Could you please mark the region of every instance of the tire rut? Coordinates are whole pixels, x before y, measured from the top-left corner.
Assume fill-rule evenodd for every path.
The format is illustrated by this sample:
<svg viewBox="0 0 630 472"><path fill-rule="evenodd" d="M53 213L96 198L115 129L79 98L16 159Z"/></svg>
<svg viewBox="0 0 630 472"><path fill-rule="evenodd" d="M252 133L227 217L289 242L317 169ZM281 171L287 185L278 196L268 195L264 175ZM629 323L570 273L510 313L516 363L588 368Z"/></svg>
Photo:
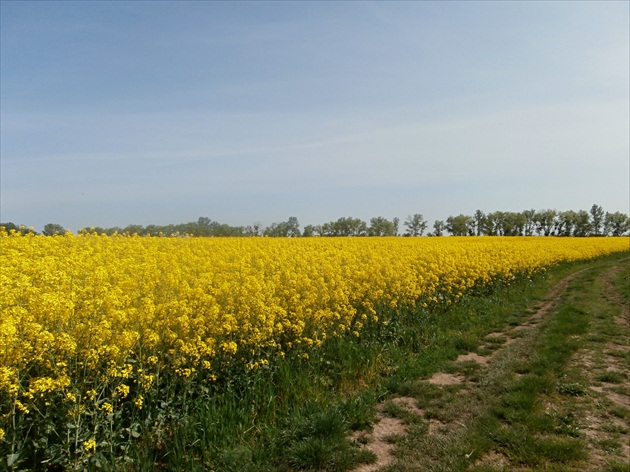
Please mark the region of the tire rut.
<svg viewBox="0 0 630 472"><path fill-rule="evenodd" d="M526 330L529 332L537 329L538 325L557 307L560 298L567 289L571 280L587 269L582 269L563 278L547 293L542 301L533 306L533 311L520 325L501 331L490 332L485 338L487 343L481 347L487 347L499 338L503 341L501 347L484 356L471 352L458 356L455 363L473 362L488 372L493 362L500 362L499 356L506 348L518 348L518 344L531 335L520 331ZM389 416L384 412L383 404L378 404L377 409L376 420L370 433L360 432L355 433L350 437L363 448L373 452L377 458L373 464L364 464L352 470L354 472L375 472L392 464L396 458L393 454L395 447L391 440L393 437L407 434L409 425L403 420ZM459 418L455 421L442 421L428 416L424 410L418 407L416 399L409 397L394 397L388 401L395 402L404 409L425 421L427 425L427 438L441 441L448 440L448 436L457 435L465 426L466 418ZM418 381L441 387L462 386L457 395L457 402L479 402L474 388L467 388L472 384L464 375L436 372L428 379ZM492 463L501 465L506 460L495 453L484 459L484 465L489 459ZM480 384L494 381L490 378L480 379ZM468 409L468 416L474 416L475 407Z"/></svg>

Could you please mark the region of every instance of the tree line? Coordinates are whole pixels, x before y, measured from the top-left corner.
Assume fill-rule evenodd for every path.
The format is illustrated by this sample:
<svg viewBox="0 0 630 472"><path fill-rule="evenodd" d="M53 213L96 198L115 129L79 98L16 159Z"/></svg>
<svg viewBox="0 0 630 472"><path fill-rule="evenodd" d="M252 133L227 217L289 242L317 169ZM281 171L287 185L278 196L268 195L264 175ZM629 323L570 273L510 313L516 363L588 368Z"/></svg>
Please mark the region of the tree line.
<svg viewBox="0 0 630 472"><path fill-rule="evenodd" d="M556 236L564 237L621 236L630 233L630 216L620 212L605 212L601 206L594 204L589 211L526 210L521 212L510 212L496 211L488 214L478 209L473 215L450 216L445 220L436 220L427 236L443 236L447 234L455 236ZM297 217L291 217L286 221L273 223L266 227L259 222L246 226L232 226L214 221L207 217L201 217L195 222L164 225L129 225L125 227L90 227L82 228L78 233L117 234L148 236L241 237L255 237L260 236L279 237L352 236L406 236L413 237L424 236L429 224L420 213L409 215L403 223L404 229L400 227L400 219L396 217L390 220L382 216L370 218L369 223L358 218L344 217L319 225L308 225L301 229ZM62 225L51 223L45 225L41 235L50 236L66 233L66 229ZM33 229L11 223L0 223L8 231L14 230L24 234L28 233L39 234Z"/></svg>

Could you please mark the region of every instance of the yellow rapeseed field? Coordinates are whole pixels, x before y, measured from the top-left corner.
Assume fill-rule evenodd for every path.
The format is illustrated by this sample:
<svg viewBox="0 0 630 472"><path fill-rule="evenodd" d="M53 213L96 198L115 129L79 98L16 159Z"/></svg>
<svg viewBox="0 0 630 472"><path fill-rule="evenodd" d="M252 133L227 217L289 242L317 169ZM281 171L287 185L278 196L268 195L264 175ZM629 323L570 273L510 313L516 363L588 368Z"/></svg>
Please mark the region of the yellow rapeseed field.
<svg viewBox="0 0 630 472"><path fill-rule="evenodd" d="M466 237L462 238L232 238L159 238L86 234L49 237L0 233L0 441L6 441L30 416L45 415L46 408L62 409L67 418L68 438L78 429L84 416L111 415L120 407L142 409L150 398L159 398L158 384L166 376L212 382L221 377L223 367L237 363L252 371L261 368L275 357L297 353L304 358L328 337L346 335L360 337L363 325L379 322L379 310L453 303L474 285L499 280L508 281L518 274L536 272L561 262L589 258L629 249L629 238ZM92 433L80 437L76 434L75 443L88 455L97 447Z"/></svg>

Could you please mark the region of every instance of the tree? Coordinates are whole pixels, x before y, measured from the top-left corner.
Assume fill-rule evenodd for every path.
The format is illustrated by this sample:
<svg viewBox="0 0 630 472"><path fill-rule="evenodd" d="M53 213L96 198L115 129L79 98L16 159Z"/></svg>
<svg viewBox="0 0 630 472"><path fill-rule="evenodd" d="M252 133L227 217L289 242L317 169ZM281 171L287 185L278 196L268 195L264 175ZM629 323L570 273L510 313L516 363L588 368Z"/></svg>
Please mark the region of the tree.
<svg viewBox="0 0 630 472"><path fill-rule="evenodd" d="M493 236L502 235L503 231L503 213L499 211L497 211L487 214L483 221L483 233L489 236Z"/></svg>
<svg viewBox="0 0 630 472"><path fill-rule="evenodd" d="M106 234L107 229L97 226L95 227L93 226L89 227L86 227L82 228L77 232L80 234L84 235L88 234L92 234L99 235Z"/></svg>
<svg viewBox="0 0 630 472"><path fill-rule="evenodd" d="M38 232L34 231L33 227L27 227L23 225L18 225L11 222L6 223L0 223L0 228L4 228L7 233L14 231L23 235L30 234L38 235Z"/></svg>
<svg viewBox="0 0 630 472"><path fill-rule="evenodd" d="M132 235L136 234L140 235L144 235L145 233L144 226L140 225L131 224L126 227L125 227L123 231L125 234Z"/></svg>
<svg viewBox="0 0 630 472"><path fill-rule="evenodd" d="M426 229L427 225L427 221L424 219L422 214L415 214L412 216L408 216L404 223L407 228L405 234L415 237L417 236L421 236Z"/></svg>
<svg viewBox="0 0 630 472"><path fill-rule="evenodd" d="M297 237L301 236L300 227L297 217L289 217L288 221L287 222L287 232L289 237Z"/></svg>
<svg viewBox="0 0 630 472"><path fill-rule="evenodd" d="M335 221L332 221L321 226L320 234L327 236L364 236L368 233L367 224L359 218L343 217Z"/></svg>
<svg viewBox="0 0 630 472"><path fill-rule="evenodd" d="M526 236L531 236L534 234L536 226L535 219L536 212L533 208L529 210L526 210L522 212L525 219L524 234Z"/></svg>
<svg viewBox="0 0 630 472"><path fill-rule="evenodd" d="M504 235L509 236L522 236L527 222L527 218L523 213L517 212L506 212L504 218Z"/></svg>
<svg viewBox="0 0 630 472"><path fill-rule="evenodd" d="M558 212L555 224L555 233L559 236L569 236L573 235L575 228L577 220L577 214L573 211L569 210L569 211Z"/></svg>
<svg viewBox="0 0 630 472"><path fill-rule="evenodd" d="M606 212L604 220L604 234L607 235L617 236L621 236L630 230L630 217L624 213L618 212L612 213Z"/></svg>
<svg viewBox="0 0 630 472"><path fill-rule="evenodd" d="M312 225L306 225L303 230L302 235L304 237L311 237L315 235L316 231L316 226Z"/></svg>
<svg viewBox="0 0 630 472"><path fill-rule="evenodd" d="M575 225L573 235L579 237L586 237L591 231L591 227L590 214L584 210L579 210L575 215Z"/></svg>
<svg viewBox="0 0 630 472"><path fill-rule="evenodd" d="M443 233L445 229L445 225L444 221L440 220L436 220L433 226L434 230L433 235L436 236L443 236Z"/></svg>
<svg viewBox="0 0 630 472"><path fill-rule="evenodd" d="M42 234L46 236L63 235L66 231L64 227L58 224L49 223L44 226L44 228Z"/></svg>
<svg viewBox="0 0 630 472"><path fill-rule="evenodd" d="M197 226L194 230L195 235L200 236L212 236L212 230L211 226L213 222L210 218L206 217L199 217L196 226Z"/></svg>
<svg viewBox="0 0 630 472"><path fill-rule="evenodd" d="M0 223L0 228L4 228L4 230L8 233L12 231L20 232L20 227L17 225L11 222L7 222L9 223Z"/></svg>
<svg viewBox="0 0 630 472"><path fill-rule="evenodd" d="M484 231L484 228L486 217L485 215L481 210L477 209L473 217L475 233L478 236L482 235Z"/></svg>
<svg viewBox="0 0 630 472"><path fill-rule="evenodd" d="M206 235L217 237L236 237L245 235L245 228L238 226L231 226L226 224L222 224L215 221L210 224L209 233L203 233L198 235Z"/></svg>
<svg viewBox="0 0 630 472"><path fill-rule="evenodd" d="M212 222L212 221L210 218L206 217L199 217L197 222L198 226L207 227L208 225L209 227Z"/></svg>
<svg viewBox="0 0 630 472"><path fill-rule="evenodd" d="M362 220L358 218L346 217L348 218L342 218L337 221L339 226L344 228L345 235L352 236L366 236L368 233L367 223Z"/></svg>
<svg viewBox="0 0 630 472"><path fill-rule="evenodd" d="M496 211L487 215L484 221L485 234L496 236L516 236L523 235L527 222L527 218L524 213Z"/></svg>
<svg viewBox="0 0 630 472"><path fill-rule="evenodd" d="M555 220L557 214L556 210L547 209L537 212L534 218L536 225L536 230L539 235L550 236L553 232Z"/></svg>
<svg viewBox="0 0 630 472"><path fill-rule="evenodd" d="M396 227L394 222L390 221L383 217L375 217L370 219L370 226L368 229L368 235L373 236L396 236Z"/></svg>
<svg viewBox="0 0 630 472"><path fill-rule="evenodd" d="M246 227L244 231L245 235L250 236L259 237L257 236L262 236L263 232L263 226L261 222L255 222L251 225Z"/></svg>
<svg viewBox="0 0 630 472"><path fill-rule="evenodd" d="M321 228L322 234L324 236L338 236L338 234L335 234L335 223L333 222L327 222L329 223L324 223Z"/></svg>
<svg viewBox="0 0 630 472"><path fill-rule="evenodd" d="M604 209L600 206L595 204L590 208L591 222L591 234L594 236L600 236L602 231L605 217Z"/></svg>
<svg viewBox="0 0 630 472"><path fill-rule="evenodd" d="M298 237L302 234L299 229L299 223L296 217L290 217L287 222L274 223L264 231L264 236L281 237Z"/></svg>
<svg viewBox="0 0 630 472"><path fill-rule="evenodd" d="M264 230L263 235L267 237L285 237L284 229L281 223L274 222Z"/></svg>
<svg viewBox="0 0 630 472"><path fill-rule="evenodd" d="M455 217L449 216L446 221L446 230L454 236L463 236L473 234L474 230L474 221L472 217L461 214Z"/></svg>

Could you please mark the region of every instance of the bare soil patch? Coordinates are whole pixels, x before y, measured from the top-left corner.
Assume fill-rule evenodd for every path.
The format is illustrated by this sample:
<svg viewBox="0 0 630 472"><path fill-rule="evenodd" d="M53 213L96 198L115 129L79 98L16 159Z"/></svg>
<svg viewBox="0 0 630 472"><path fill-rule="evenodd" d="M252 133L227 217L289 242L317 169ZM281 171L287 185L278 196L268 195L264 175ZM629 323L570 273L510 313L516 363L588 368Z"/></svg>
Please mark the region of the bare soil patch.
<svg viewBox="0 0 630 472"><path fill-rule="evenodd" d="M609 390L605 392L607 398L612 402L618 406L626 408L630 408L630 397L627 395L623 395ZM626 390L630 395L630 390Z"/></svg>
<svg viewBox="0 0 630 472"><path fill-rule="evenodd" d="M404 434L406 430L405 424L400 420L396 418L382 416L374 426L373 431L366 435L358 435L355 440L361 438L368 442L361 446L377 455L377 460L371 464L364 464L354 470L357 472L372 472L391 463L393 459L392 452L395 446L386 439L392 436Z"/></svg>
<svg viewBox="0 0 630 472"><path fill-rule="evenodd" d="M396 397L391 400L391 402L401 407L406 410L419 416L424 416L424 411L416 406L416 399L409 397Z"/></svg>
<svg viewBox="0 0 630 472"><path fill-rule="evenodd" d="M470 353L463 355L458 356L456 362L460 362L473 361L483 366L487 365L490 361L493 354L489 356L482 356L474 352L470 352Z"/></svg>
<svg viewBox="0 0 630 472"><path fill-rule="evenodd" d="M609 437L605 433L606 428L615 427L629 429L630 425L627 419L603 417L600 411L601 400L608 401L619 407L630 408L630 397L610 390L614 387L619 387L619 383L612 386L607 384L603 386L589 386L584 398L592 403L585 406L579 419L580 425L580 432L589 444L589 459L583 470L601 470L608 462L609 458L598 445ZM557 308L561 297L568 287L570 281L586 269L569 275L556 284L547 294L544 300L536 304L527 318L519 326L509 326L503 331L495 331L486 336L486 344L481 348L492 349L491 354L483 356L475 352L471 352L458 356L456 363L472 361L482 366L484 371L491 370L498 353L502 352L505 348L530 337L528 333L523 336L523 330L537 330L546 317ZM379 404L376 422L371 433L362 433L354 435L354 439L362 439L367 443L363 446L376 454L378 458L376 463L359 466L354 472L373 472L394 462L393 451L395 447L390 438L407 434L407 425L403 420L386 416L383 411L383 406ZM465 426L459 422L446 422L431 418L427 418L424 411L416 406L416 400L409 397L400 397L389 400L397 405L426 420L428 424L427 437L437 437L446 440L454 433L456 425ZM613 281L617 269L614 268L603 275L609 296L623 308L616 320L620 327L626 329L630 326L630 308L615 291ZM497 451L491 451L476 461L474 466L499 470L514 470L509 458ZM462 375L436 371L426 382L442 387L465 384L469 381ZM573 360L586 370L595 372L596 362L592 352L579 352ZM628 367L625 358L607 355L608 366L622 371ZM470 389L463 389L458 392L457 402L465 402L473 399ZM621 448L622 457L630 458L630 444L626 433ZM630 345L606 344L606 349L610 351L626 351ZM630 393L630 381L626 378L622 385ZM499 344L495 339L504 337L505 341ZM467 421L461 416L458 421Z"/></svg>
<svg viewBox="0 0 630 472"><path fill-rule="evenodd" d="M451 385L455 385L463 383L466 379L460 375L455 375L447 373L441 372L436 372L428 381L430 384L442 386Z"/></svg>
<svg viewBox="0 0 630 472"><path fill-rule="evenodd" d="M376 463L368 464L364 464L354 470L354 472L372 472L391 463L393 460L392 452L395 447L390 438L406 434L407 430L407 425L403 420L385 415L383 411L383 403L377 406L377 419L370 433L360 432L353 434L352 439L358 442L362 443L362 448L366 449L374 453L377 457ZM423 416L423 411L417 407L415 399L410 397L398 397L391 399L392 403L419 416Z"/></svg>

